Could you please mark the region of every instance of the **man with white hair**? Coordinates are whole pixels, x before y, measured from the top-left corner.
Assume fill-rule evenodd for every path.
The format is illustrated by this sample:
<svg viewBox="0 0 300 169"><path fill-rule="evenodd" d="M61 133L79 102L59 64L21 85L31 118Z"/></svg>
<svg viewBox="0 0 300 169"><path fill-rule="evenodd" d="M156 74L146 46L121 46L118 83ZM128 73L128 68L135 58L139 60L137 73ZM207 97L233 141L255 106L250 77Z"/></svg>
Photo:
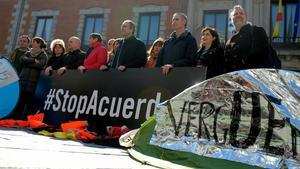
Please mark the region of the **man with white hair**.
<svg viewBox="0 0 300 169"><path fill-rule="evenodd" d="M230 38L227 42L225 48L225 72L229 72L238 70L256 68L262 68L266 66L266 62L268 53L268 38L264 29L264 28L252 25L247 21L247 16L245 11L242 6L236 4L233 8L231 15L237 33Z"/></svg>
<svg viewBox="0 0 300 169"><path fill-rule="evenodd" d="M62 75L67 69L76 69L81 65L82 65L84 60L87 54L80 49L81 43L81 41L78 37L74 36L73 36L69 38L68 43L68 47L69 51L65 56L64 66L59 69L58 70L58 74Z"/></svg>

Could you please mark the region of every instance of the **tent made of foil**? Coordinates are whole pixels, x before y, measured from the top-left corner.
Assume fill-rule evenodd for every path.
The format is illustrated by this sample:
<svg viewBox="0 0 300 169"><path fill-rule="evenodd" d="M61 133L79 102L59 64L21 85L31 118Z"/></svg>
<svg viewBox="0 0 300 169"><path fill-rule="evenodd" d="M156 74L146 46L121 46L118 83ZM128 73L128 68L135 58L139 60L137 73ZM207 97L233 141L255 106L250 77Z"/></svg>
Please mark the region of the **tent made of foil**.
<svg viewBox="0 0 300 169"><path fill-rule="evenodd" d="M157 123L151 137L150 144L166 149L188 152L201 156L233 161L255 166L266 168L279 168L283 167L292 168L300 168L300 147L299 143L300 139L299 133L300 127L300 73L291 71L268 69L249 69L225 74L205 81L189 88L173 98L159 105L156 111L156 119Z"/></svg>

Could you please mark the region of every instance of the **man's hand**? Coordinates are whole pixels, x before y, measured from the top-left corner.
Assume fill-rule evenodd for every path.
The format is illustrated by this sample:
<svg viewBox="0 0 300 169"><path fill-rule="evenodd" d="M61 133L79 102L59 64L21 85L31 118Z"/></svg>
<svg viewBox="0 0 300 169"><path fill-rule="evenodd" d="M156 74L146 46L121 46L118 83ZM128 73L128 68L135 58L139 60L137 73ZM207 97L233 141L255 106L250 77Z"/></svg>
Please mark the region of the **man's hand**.
<svg viewBox="0 0 300 169"><path fill-rule="evenodd" d="M206 67L206 66L199 64L197 64L196 67L201 68Z"/></svg>
<svg viewBox="0 0 300 169"><path fill-rule="evenodd" d="M59 68L57 72L59 75L63 75L65 72L67 68L66 67L63 67Z"/></svg>
<svg viewBox="0 0 300 169"><path fill-rule="evenodd" d="M105 65L102 65L100 66L100 70L104 71L102 70L107 70L109 68Z"/></svg>
<svg viewBox="0 0 300 169"><path fill-rule="evenodd" d="M45 70L45 74L46 76L50 76L52 74L52 70L53 70L51 66L48 66Z"/></svg>
<svg viewBox="0 0 300 169"><path fill-rule="evenodd" d="M82 74L83 73L84 73L86 69L84 66L79 66L78 68Z"/></svg>
<svg viewBox="0 0 300 169"><path fill-rule="evenodd" d="M36 64L40 63L40 61L36 59L34 59L34 60Z"/></svg>
<svg viewBox="0 0 300 169"><path fill-rule="evenodd" d="M120 71L125 71L126 67L124 65L120 65L117 69Z"/></svg>
<svg viewBox="0 0 300 169"><path fill-rule="evenodd" d="M168 64L165 65L160 68L162 68L162 72L165 76L166 75L170 72L173 67L172 65Z"/></svg>

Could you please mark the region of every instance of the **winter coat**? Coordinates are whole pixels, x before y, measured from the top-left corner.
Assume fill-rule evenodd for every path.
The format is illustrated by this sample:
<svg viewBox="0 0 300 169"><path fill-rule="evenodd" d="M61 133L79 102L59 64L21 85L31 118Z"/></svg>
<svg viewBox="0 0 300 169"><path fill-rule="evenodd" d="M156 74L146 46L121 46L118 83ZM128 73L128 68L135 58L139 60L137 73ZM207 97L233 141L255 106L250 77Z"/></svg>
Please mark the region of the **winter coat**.
<svg viewBox="0 0 300 169"><path fill-rule="evenodd" d="M96 70L100 68L100 66L105 65L106 65L107 59L107 52L105 48L101 45L102 44L98 42L93 46L93 50L92 50L84 61L83 66L87 69L96 69Z"/></svg>
<svg viewBox="0 0 300 169"><path fill-rule="evenodd" d="M63 53L61 56L57 57L53 55L52 56L48 61L46 67L46 68L50 66L51 66L53 70L57 70L62 67L64 66L64 62L65 58L63 57L65 57Z"/></svg>
<svg viewBox="0 0 300 169"><path fill-rule="evenodd" d="M207 79L214 77L218 75L223 74L224 70L224 51L222 47L220 46L218 47L212 47L207 50L203 47L200 49L198 51L196 55L197 65L202 65L207 67L206 78Z"/></svg>
<svg viewBox="0 0 300 169"><path fill-rule="evenodd" d="M78 50L68 52L65 56L64 59L64 67L66 67L68 69L76 69L81 65L82 65L84 60L86 56L86 53L80 50L81 49L76 49Z"/></svg>
<svg viewBox="0 0 300 169"><path fill-rule="evenodd" d="M197 43L195 39L192 35L191 33L186 30L184 33L182 33L177 39L175 31L172 33L170 38L164 42L164 44L161 50L160 51L156 65L156 67L160 67L166 64L170 64L174 66L175 67L180 67L191 66L195 65L195 54L197 51Z"/></svg>
<svg viewBox="0 0 300 169"><path fill-rule="evenodd" d="M248 24L243 26L240 31L227 41L225 48L225 66L226 72L228 72L245 69L255 68L259 68L263 67L268 53L268 38L265 31L262 27L250 26L252 25Z"/></svg>
<svg viewBox="0 0 300 169"><path fill-rule="evenodd" d="M43 50L37 57L33 57L30 53L31 52L27 52L20 58L21 60L22 68L19 78L20 76L20 81L21 91L34 94L37 83L40 76L41 71L43 70L47 62L47 55ZM35 62L35 58L38 62L38 63Z"/></svg>
<svg viewBox="0 0 300 169"><path fill-rule="evenodd" d="M28 50L29 52L29 48L28 47L27 51L23 51L19 49L21 48L16 48L9 57L9 59L13 65L19 75L20 73L22 68L21 66L20 57L24 55Z"/></svg>
<svg viewBox="0 0 300 169"><path fill-rule="evenodd" d="M127 68L136 68L143 67L146 63L147 59L147 55L146 48L143 42L135 37L133 36L131 36L131 37L127 39L123 39L120 41L119 42L119 46L113 58L112 63L112 68L116 68L121 65L125 66Z"/></svg>

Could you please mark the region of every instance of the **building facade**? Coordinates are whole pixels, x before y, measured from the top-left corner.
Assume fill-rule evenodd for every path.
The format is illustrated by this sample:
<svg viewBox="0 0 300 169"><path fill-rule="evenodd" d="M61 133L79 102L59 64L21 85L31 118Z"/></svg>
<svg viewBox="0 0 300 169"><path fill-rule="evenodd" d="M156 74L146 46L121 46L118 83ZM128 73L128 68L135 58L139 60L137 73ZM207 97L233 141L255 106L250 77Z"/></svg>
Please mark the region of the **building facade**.
<svg viewBox="0 0 300 169"><path fill-rule="evenodd" d="M156 38L160 37L167 38L172 31L171 26L172 13L181 12L187 13L188 17L188 28L199 41L200 37L200 30L207 25L216 28L220 35L223 44L233 35L233 29L230 23L230 11L233 6L239 4L243 6L247 12L248 19L252 24L264 27L279 55L284 68L300 70L300 25L298 29L297 41L293 41L291 37L293 33L293 18L298 0L282 0L283 4L283 17L279 37L275 39L271 38L272 33L274 29L278 7L278 0L176 0L91 0L70 0L66 1L58 0L0 0L0 30L1 34L0 43L0 53L9 54L17 45L18 35L27 34L31 37L36 36L42 36L48 43L55 38L60 38L66 41L71 36L79 36L83 41L83 48L87 49L88 35L92 32L100 32L105 42L111 38L116 38L120 37L120 27L122 22L126 19L132 19L137 25L135 33L148 47Z"/></svg>
<svg viewBox="0 0 300 169"><path fill-rule="evenodd" d="M216 28L220 35L221 40L225 43L232 34L232 30L230 22L230 14L231 10L234 5L242 5L246 11L248 20L254 25L260 26L264 28L269 38L276 50L282 62L283 68L300 70L300 20L298 20L298 33L295 40L293 37L293 32L296 8L297 4L300 0L282 0L283 16L280 26L279 38L272 38L272 34L274 30L278 8L278 0L189 0L188 7L188 26L196 37L200 39L200 32L203 27L207 25Z"/></svg>
<svg viewBox="0 0 300 169"><path fill-rule="evenodd" d="M84 0L69 0L65 1L59 0L45 0L41 1L35 0L0 0L0 14L2 19L0 20L2 37L0 40L0 52L6 54L11 52L17 46L17 38L22 34L27 34L31 37L36 36L41 36L48 42L56 38L60 38L66 41L71 36L79 36L83 41L83 47L87 47L88 39L88 35L92 32L97 32L101 33L105 41L111 38L116 38L120 37L120 28L123 21L127 19L131 19L137 24L137 28L135 34L145 42L149 46L157 37L165 37L169 35L171 31L171 19L173 13L179 11L186 12L187 6L187 1L183 0L168 0L164 1L158 0Z"/></svg>

